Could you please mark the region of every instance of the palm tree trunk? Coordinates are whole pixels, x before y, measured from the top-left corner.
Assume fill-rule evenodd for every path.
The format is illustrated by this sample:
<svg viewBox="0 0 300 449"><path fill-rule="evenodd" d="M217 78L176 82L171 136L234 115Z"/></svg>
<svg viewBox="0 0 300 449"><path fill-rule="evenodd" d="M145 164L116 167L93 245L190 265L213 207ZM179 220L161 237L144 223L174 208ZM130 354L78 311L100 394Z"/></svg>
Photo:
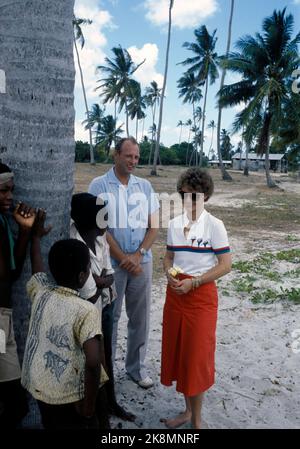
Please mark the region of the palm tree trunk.
<svg viewBox="0 0 300 449"><path fill-rule="evenodd" d="M232 177L230 175L226 170L223 161L221 151L221 147L220 136L221 132L222 112L222 108L223 107L219 106L218 116L217 131L217 149L222 179L226 181L232 181ZM226 53L226 57L228 57L230 49L231 43L232 29L232 25L234 9L235 0L231 0L231 7L228 34ZM223 87L225 82L226 70L227 69L223 69L222 73L220 87L220 91Z"/></svg>
<svg viewBox="0 0 300 449"><path fill-rule="evenodd" d="M125 107L126 123L126 129L127 137L129 137L130 136L129 131L129 116L128 112L127 99L125 99Z"/></svg>
<svg viewBox="0 0 300 449"><path fill-rule="evenodd" d="M267 183L268 187L271 188L277 187L276 184L272 178L270 174L270 169L269 152L269 144L268 146L265 153L265 168Z"/></svg>
<svg viewBox="0 0 300 449"><path fill-rule="evenodd" d="M144 134L144 130L145 118L143 118L142 131L142 139L143 141Z"/></svg>
<svg viewBox="0 0 300 449"><path fill-rule="evenodd" d="M204 132L205 128L206 112L206 108L208 89L208 77L207 75L206 82L205 92L203 109L202 126L201 144L200 155L199 166L202 167L203 152L204 146Z"/></svg>
<svg viewBox="0 0 300 449"><path fill-rule="evenodd" d="M0 137L1 159L14 170L16 187L15 200L25 201L32 206L47 209L49 221L53 226L52 232L42 241L42 254L46 262L49 249L54 242L69 236L70 206L73 189L74 155L74 86L75 72L73 54L73 14L74 0L43 2L32 1L26 3L26 8L20 9L20 3L13 0L7 0L0 3L0 66L6 74L7 93L1 95L0 120ZM15 332L20 358L22 362L29 321L30 304L26 294L26 284L32 273L28 258L20 279L14 285L12 296L14 311ZM31 401L29 414L24 422L24 426L37 427L40 423L38 408ZM55 35L55 45L52 44ZM63 108L61 102L63 98L64 104Z"/></svg>
<svg viewBox="0 0 300 449"><path fill-rule="evenodd" d="M199 165L198 164L198 159L197 146L198 148L197 141L197 130L196 126L195 109L195 105L193 101L192 103L193 117L194 125L195 143L195 166ZM200 159L201 161L201 156Z"/></svg>
<svg viewBox="0 0 300 449"><path fill-rule="evenodd" d="M165 68L163 85L162 89L160 105L159 120L158 124L156 144L155 148L153 166L151 173L152 176L157 176L157 163L159 151L160 141L160 137L162 124L163 114L163 106L166 87L168 68L169 53L171 36L172 15L172 11L173 5L175 0L170 0L169 9L169 18L168 33L167 46L166 55Z"/></svg>
<svg viewBox="0 0 300 449"><path fill-rule="evenodd" d="M191 127L189 128L188 143L187 150L187 154L189 153L190 141ZM191 164L191 160L190 158L189 165L190 166ZM194 152L190 153L193 154L193 153Z"/></svg>
<svg viewBox="0 0 300 449"><path fill-rule="evenodd" d="M117 101L115 96L114 101L114 117L115 121L114 134L114 146L116 146L116 137L117 121Z"/></svg>
<svg viewBox="0 0 300 449"><path fill-rule="evenodd" d="M75 36L74 34L74 43L77 57L77 61L80 74L82 88L84 100L86 111L89 135L90 153L90 162L93 166L95 164L94 157L94 152L92 140L92 128L89 121L89 111L87 101L85 88L83 74L81 66L79 54Z"/></svg>
<svg viewBox="0 0 300 449"><path fill-rule="evenodd" d="M250 146L247 142L246 144L246 148L245 161L244 173L242 173L246 176L250 175L249 174L249 152Z"/></svg>
<svg viewBox="0 0 300 449"><path fill-rule="evenodd" d="M208 160L212 149L213 143L214 133L215 127L212 127L212 133L211 142L208 154Z"/></svg>
<svg viewBox="0 0 300 449"><path fill-rule="evenodd" d="M181 144L182 132L182 125L180 125L180 131L179 142L179 146Z"/></svg>

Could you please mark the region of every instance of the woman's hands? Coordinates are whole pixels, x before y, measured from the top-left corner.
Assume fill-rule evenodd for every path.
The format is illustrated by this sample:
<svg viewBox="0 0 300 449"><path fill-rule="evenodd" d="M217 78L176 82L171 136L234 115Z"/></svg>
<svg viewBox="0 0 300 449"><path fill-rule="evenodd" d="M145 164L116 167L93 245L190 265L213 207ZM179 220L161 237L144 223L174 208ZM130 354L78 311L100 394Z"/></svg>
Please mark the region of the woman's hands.
<svg viewBox="0 0 300 449"><path fill-rule="evenodd" d="M171 288L179 295L183 295L188 293L193 288L192 279L188 278L180 281L176 280L176 285L171 285Z"/></svg>

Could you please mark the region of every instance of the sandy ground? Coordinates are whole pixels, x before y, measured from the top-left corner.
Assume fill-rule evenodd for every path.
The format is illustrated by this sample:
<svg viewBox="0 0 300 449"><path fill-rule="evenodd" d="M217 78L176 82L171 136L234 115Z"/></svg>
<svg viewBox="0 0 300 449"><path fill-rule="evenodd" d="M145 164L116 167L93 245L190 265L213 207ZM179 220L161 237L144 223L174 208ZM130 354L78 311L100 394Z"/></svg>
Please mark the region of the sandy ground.
<svg viewBox="0 0 300 449"><path fill-rule="evenodd" d="M280 301L255 303L250 300L252 293L259 291L299 288L299 273L300 263L285 261L272 262L270 271L274 271L272 279L268 279L258 273L253 275L253 292L237 291L235 282L243 280L245 276L235 269L227 276L218 282L219 290L219 313L217 330L216 383L206 394L203 406L204 428L248 429L253 428L300 428L300 336L299 341L299 353L292 349L298 346L293 332L298 329L300 334L300 305L286 299ZM300 247L300 184L286 175L276 175L280 189L269 191L265 186L264 176L260 174L245 178L239 173L234 173L235 182L230 184L216 181L215 196L211 199L209 207L213 213L223 219L229 233L234 261L252 259L267 252L276 252ZM115 418L111 418L112 427L158 429L165 426L159 421L160 417L170 417L184 409L183 397L176 392L175 387L165 388L160 383L161 326L166 284L162 271L162 258L165 242L164 230L154 246L154 279L152 293L151 325L147 363L150 375L154 381L154 387L145 391L127 378L124 367L126 348L126 315L123 309L119 330L119 340L115 370L116 388L119 401L137 416L135 423L128 423ZM165 168L160 179L151 179L156 191L173 191L179 170ZM77 190L84 190L98 169L79 166L77 170ZM298 270L296 276L286 275L292 270ZM137 175L143 176L146 172L141 170Z"/></svg>
<svg viewBox="0 0 300 449"><path fill-rule="evenodd" d="M291 348L293 331L300 328L300 306L281 303L266 305L255 305L246 298L242 300L229 286L236 273L233 272L223 280L230 292L230 296L223 296L219 287L220 295L217 334L216 373L216 384L206 393L203 409L204 428L246 429L251 428L300 428L300 384L299 377L300 353L294 354ZM181 395L175 392L175 387L166 388L162 386L159 379L160 367L161 333L162 314L166 282L163 278L153 284L152 299L151 324L148 357L149 373L155 383L154 387L147 391L142 389L127 378L124 368L124 359L126 352L126 315L124 310L120 324L120 333L116 367L117 390L120 402L137 415L136 423L128 423L112 418L112 425L126 428L140 428L157 429L165 427L159 421L159 417L168 417L183 410L184 402ZM190 428L187 425L181 428Z"/></svg>

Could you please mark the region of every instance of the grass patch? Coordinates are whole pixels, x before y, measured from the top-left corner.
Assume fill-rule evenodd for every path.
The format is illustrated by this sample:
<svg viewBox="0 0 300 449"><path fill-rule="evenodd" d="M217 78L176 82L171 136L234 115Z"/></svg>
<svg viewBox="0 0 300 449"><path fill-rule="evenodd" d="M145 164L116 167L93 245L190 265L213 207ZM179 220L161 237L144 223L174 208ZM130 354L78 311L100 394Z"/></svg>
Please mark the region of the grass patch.
<svg viewBox="0 0 300 449"><path fill-rule="evenodd" d="M251 297L251 301L255 303L269 303L277 301L290 301L296 304L300 304L300 288L289 288L291 289L281 287L279 292L273 289L268 289L256 293Z"/></svg>
<svg viewBox="0 0 300 449"><path fill-rule="evenodd" d="M233 280L233 284L235 291L242 293L252 293L253 291L254 290L258 288L254 287L254 283L256 279L252 276L247 275L239 279L235 279Z"/></svg>
<svg viewBox="0 0 300 449"><path fill-rule="evenodd" d="M289 249L291 250L286 250L278 252L276 255L276 259L281 261L285 261L293 263L300 263L300 249Z"/></svg>
<svg viewBox="0 0 300 449"><path fill-rule="evenodd" d="M260 274L267 278L271 280L280 280L280 274L274 270L269 269L274 266L274 261L284 261L292 263L300 263L300 249L289 249L291 250L286 250L276 253L272 253L268 252L264 253L252 260L248 261L238 261L233 263L232 268L244 274L249 273L255 273Z"/></svg>
<svg viewBox="0 0 300 449"><path fill-rule="evenodd" d="M293 235L287 235L285 239L288 242L296 242L300 241L300 240L297 236Z"/></svg>
<svg viewBox="0 0 300 449"><path fill-rule="evenodd" d="M300 277L300 267L298 268L294 269L296 270L291 270L284 273L284 277L296 278Z"/></svg>

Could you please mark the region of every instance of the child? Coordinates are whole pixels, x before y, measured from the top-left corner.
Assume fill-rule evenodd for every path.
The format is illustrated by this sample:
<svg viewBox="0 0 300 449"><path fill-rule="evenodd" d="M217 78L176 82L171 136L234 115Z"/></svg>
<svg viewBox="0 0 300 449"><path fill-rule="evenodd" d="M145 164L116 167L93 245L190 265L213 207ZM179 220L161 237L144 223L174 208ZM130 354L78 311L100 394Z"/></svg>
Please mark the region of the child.
<svg viewBox="0 0 300 449"><path fill-rule="evenodd" d="M16 428L28 411L25 391L23 389L20 381L21 373L14 334L12 318L12 314L11 291L13 282L18 279L21 273L25 258L26 250L35 216L34 210L23 203L18 204L13 213L13 217L18 226L18 236L15 242L8 221L8 215L13 206L14 174L7 165L0 163L0 326L1 334L5 336L5 352L0 354L0 428Z"/></svg>
<svg viewBox="0 0 300 449"><path fill-rule="evenodd" d="M113 368L112 359L112 337L114 300L116 296L113 280L113 275L114 271L111 266L109 248L105 234L106 228L98 228L96 221L96 216L103 206L96 205L96 199L93 195L86 193L73 194L71 209L71 216L74 221L71 225L71 229L70 236L83 242L88 246L91 260L91 270L92 274L85 285L80 291L81 296L87 299L96 294L97 288L101 290L101 296L96 305L102 316L102 328L104 340L105 357L109 380L105 385L108 402L108 411L114 415L128 421L133 421L136 417L128 412L117 403L114 386Z"/></svg>
<svg viewBox="0 0 300 449"><path fill-rule="evenodd" d="M59 241L52 246L48 256L49 267L57 285L51 285L44 270L40 249L40 239L50 231L44 228L45 212L39 209L33 229L31 249L32 277L27 285L27 291L32 303L31 317L22 370L22 385L37 399L45 429L68 429L99 428L95 413L95 409L100 377L101 355L101 325L98 314L92 304L80 298L78 291L85 283L90 273L90 260L88 248L81 242L72 239Z"/></svg>

